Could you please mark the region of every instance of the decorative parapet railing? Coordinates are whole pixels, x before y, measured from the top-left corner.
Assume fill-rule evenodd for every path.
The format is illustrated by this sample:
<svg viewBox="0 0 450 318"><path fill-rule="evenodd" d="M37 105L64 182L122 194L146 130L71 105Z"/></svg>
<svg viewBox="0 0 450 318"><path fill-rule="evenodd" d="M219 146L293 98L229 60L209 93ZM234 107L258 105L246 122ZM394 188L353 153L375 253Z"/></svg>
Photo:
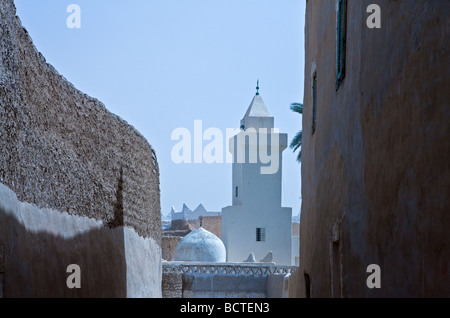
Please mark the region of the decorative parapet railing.
<svg viewBox="0 0 450 318"><path fill-rule="evenodd" d="M294 273L299 268L294 266L280 266L273 263L258 263L254 264L240 263L207 263L185 262L164 262L162 268L164 274L197 274L216 275L247 276L257 276L280 275L286 275Z"/></svg>

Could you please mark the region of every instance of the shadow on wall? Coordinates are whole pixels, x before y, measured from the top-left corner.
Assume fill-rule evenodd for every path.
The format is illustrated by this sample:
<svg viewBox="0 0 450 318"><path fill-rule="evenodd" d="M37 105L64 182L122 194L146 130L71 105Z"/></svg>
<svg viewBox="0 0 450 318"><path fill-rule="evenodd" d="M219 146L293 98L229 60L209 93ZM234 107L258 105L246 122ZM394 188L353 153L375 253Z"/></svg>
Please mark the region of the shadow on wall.
<svg viewBox="0 0 450 318"><path fill-rule="evenodd" d="M25 228L15 217L10 215L0 208L0 245L4 244L3 298L45 298L49 297L56 298L69 297L67 298L106 297L123 298L127 297L126 265L123 226L112 229L104 227L96 229L68 238L44 232L33 233ZM70 264L78 264L81 269L81 289L69 289L66 284L67 279L71 273L65 272Z"/></svg>
<svg viewBox="0 0 450 318"><path fill-rule="evenodd" d="M114 218L110 221L108 222L108 226L113 229L118 227L120 226L124 226L124 213L123 192L123 167L121 167L120 170L120 174L116 195L116 203L114 209Z"/></svg>

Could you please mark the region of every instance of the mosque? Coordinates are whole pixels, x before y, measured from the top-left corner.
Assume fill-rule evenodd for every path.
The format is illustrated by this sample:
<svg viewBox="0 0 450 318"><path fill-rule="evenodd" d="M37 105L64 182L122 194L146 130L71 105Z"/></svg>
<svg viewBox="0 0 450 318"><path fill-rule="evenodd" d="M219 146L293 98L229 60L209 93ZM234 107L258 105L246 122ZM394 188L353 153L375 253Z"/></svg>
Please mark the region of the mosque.
<svg viewBox="0 0 450 318"><path fill-rule="evenodd" d="M291 246L298 246L298 237L292 237L292 210L281 206L282 180L282 153L287 147L287 134L277 132L274 128L274 118L269 112L259 92L259 81L257 91L246 112L241 122L241 132L230 139L230 151L234 158L232 168L232 205L224 208L218 213L207 213L202 204L194 211L189 210L184 204L183 211L176 213L172 207L171 213L172 221L184 220L191 221L210 215L217 217L221 231L208 230L201 226L180 240L176 248L174 261L209 261L210 256L200 257L200 250L203 249L207 255L222 255L213 261L220 262L240 262L258 260L284 265L294 265L298 256L297 249ZM261 154L265 152L271 155L271 165L276 164L275 170L265 174L263 168L268 166L269 162L263 160ZM206 247L219 249L215 251L204 250ZM242 151L241 157L245 160L239 160L239 151Z"/></svg>
<svg viewBox="0 0 450 318"><path fill-rule="evenodd" d="M241 131L230 143L230 151L235 158L232 168L232 206L222 208L222 239L227 250L227 261L232 262L244 261L252 252L258 260L271 253L275 263L283 265L291 265L293 261L292 248L292 208L281 207L282 189L282 153L287 147L287 134L277 132L274 128L274 118L269 112L259 92L259 84L258 82L257 91L241 122ZM245 158L250 158L241 163L238 158L240 151L245 150ZM270 165L264 159L262 155L270 151L271 155ZM259 155L255 161L251 162L252 152ZM269 165L276 168L265 172Z"/></svg>
<svg viewBox="0 0 450 318"><path fill-rule="evenodd" d="M206 213L203 208L195 213L187 213L187 208L183 207L183 213L170 212L176 222L181 217L187 221L191 221L189 216L199 214L199 226L183 237L163 237L163 256L168 255L167 250L171 244L172 254L167 257L171 261L163 262L163 297L249 297L253 298L266 297L285 297L289 282L289 277L297 268L292 265L298 264L298 236L292 236L292 209L281 206L282 180L282 153L287 147L287 134L281 133L274 129L274 118L269 112L259 92L259 83L257 91L241 122L241 131L230 140L230 151L234 158L232 166L232 205L224 208L214 219L220 226L220 237L205 228L203 223ZM263 169L275 164L275 169L268 172ZM263 159L262 154L270 154L270 161ZM246 160L239 160L240 156Z"/></svg>
<svg viewBox="0 0 450 318"><path fill-rule="evenodd" d="M200 224L200 228L196 229L182 239L177 246L174 257L175 261L196 262L226 262L226 249L221 239L212 233L203 228L202 224Z"/></svg>

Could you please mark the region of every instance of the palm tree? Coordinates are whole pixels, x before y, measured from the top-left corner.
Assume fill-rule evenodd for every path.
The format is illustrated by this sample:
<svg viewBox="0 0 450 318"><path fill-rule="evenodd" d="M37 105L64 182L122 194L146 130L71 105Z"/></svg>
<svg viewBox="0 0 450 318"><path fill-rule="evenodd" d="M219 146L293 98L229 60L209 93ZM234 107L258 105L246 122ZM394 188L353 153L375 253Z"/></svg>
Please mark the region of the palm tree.
<svg viewBox="0 0 450 318"><path fill-rule="evenodd" d="M290 144L290 148L293 149L294 154L302 145L302 131L300 130L295 136L292 140ZM303 111L303 104L297 103L292 103L290 107L292 111L302 115ZM301 163L301 152L302 154L301 148L300 150L297 157L297 161Z"/></svg>

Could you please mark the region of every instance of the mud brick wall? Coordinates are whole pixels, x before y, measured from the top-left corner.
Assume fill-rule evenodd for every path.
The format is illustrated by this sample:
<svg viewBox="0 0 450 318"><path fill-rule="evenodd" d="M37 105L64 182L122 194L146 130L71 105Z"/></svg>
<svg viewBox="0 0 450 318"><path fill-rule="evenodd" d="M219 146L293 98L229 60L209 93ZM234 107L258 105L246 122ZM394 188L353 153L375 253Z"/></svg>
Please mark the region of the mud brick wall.
<svg viewBox="0 0 450 318"><path fill-rule="evenodd" d="M12 0L0 0L0 182L12 189L21 201L32 203L41 208L49 208L75 215L88 217L103 221L111 227L123 225L133 228L142 236L152 238L157 242L161 241L159 172L155 152L144 137L122 119L108 111L102 103L78 90L54 69L35 48L27 32L22 26Z"/></svg>
<svg viewBox="0 0 450 318"><path fill-rule="evenodd" d="M302 153L302 209L300 231L300 257L299 296L329 297L448 297L450 293L450 266L448 250L450 243L450 198L449 194L450 176L449 160L450 152L449 63L448 28L449 1L421 0L413 1L369 0L347 1L346 64L345 78L337 90L336 1L315 0L306 2L306 46ZM369 289L366 284L367 268L371 263L381 266L381 289ZM366 28L367 7L375 2L381 9L381 29ZM312 133L313 111L313 81L315 72L317 80L317 98L316 131Z"/></svg>

